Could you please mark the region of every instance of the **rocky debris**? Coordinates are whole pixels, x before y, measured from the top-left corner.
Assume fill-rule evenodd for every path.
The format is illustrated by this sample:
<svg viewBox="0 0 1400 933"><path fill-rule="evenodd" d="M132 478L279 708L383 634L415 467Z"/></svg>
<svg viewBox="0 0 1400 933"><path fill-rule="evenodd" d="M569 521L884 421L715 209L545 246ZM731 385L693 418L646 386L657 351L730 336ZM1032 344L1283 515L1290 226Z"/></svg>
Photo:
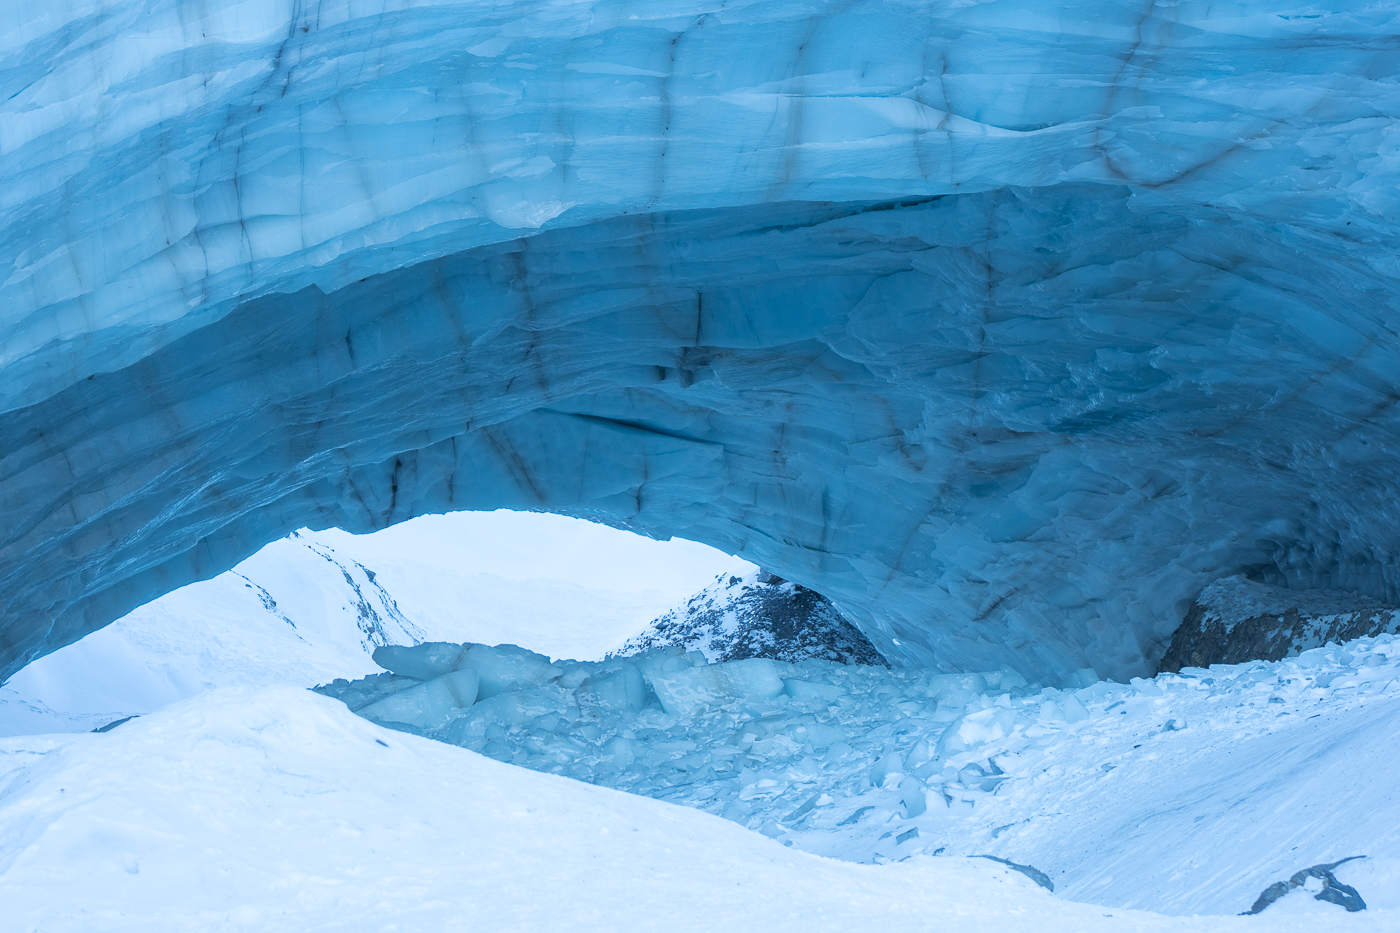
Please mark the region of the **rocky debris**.
<svg viewBox="0 0 1400 933"><path fill-rule="evenodd" d="M1213 664L1235 664L1253 660L1275 661L1298 656L1301 652L1333 642L1342 643L1362 637L1400 633L1400 610L1354 593L1341 591L1291 590L1235 576L1211 583L1195 600L1172 640L1158 670L1173 673L1188 667L1207 667Z"/></svg>
<svg viewBox="0 0 1400 933"><path fill-rule="evenodd" d="M1314 892L1314 899L1339 905L1351 912L1366 910L1366 905L1356 888L1338 881L1333 872L1338 866L1365 856L1353 856L1341 860L1312 866L1296 873L1287 881L1275 882L1265 889L1250 909L1241 915L1258 914L1289 893L1300 888Z"/></svg>
<svg viewBox="0 0 1400 933"><path fill-rule="evenodd" d="M995 861L1024 874L1037 884L1053 894L1054 885L1049 876L1035 867L1014 862L1000 857L985 854L974 857Z"/></svg>
<svg viewBox="0 0 1400 933"><path fill-rule="evenodd" d="M724 574L681 606L653 621L647 629L607 656L611 658L628 657L661 648L676 646L702 652L713 662L763 658L793 663L811 659L887 667L887 662L865 636L849 622L821 594L763 571L743 576Z"/></svg>

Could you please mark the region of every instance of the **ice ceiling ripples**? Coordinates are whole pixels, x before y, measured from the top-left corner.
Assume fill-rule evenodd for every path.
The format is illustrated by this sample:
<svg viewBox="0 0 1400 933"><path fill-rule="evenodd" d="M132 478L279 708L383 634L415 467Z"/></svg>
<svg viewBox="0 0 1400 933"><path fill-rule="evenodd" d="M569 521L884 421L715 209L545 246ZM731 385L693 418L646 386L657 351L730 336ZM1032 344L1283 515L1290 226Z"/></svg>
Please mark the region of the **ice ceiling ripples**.
<svg viewBox="0 0 1400 933"><path fill-rule="evenodd" d="M4 299L0 493L6 668L75 638L167 588L224 570L267 540L306 523L370 529L428 511L503 506L552 509L718 544L828 595L892 657L957 668L1015 667L1034 679L1090 665L1113 677L1149 670L1189 600L1208 580L1237 572L1396 596L1398 265L1390 249L1400 209L1396 23L1370 9L1299 20L1260 7L1091 5L1046 22L1034 3L681 6L286 3L81 5L17 14L4 50Z"/></svg>

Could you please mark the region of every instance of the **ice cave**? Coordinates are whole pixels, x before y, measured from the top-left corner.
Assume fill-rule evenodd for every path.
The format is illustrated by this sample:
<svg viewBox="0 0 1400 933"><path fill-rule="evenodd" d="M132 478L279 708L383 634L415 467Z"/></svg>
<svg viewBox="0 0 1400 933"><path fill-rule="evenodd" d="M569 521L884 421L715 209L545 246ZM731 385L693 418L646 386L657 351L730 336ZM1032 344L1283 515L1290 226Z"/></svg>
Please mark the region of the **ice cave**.
<svg viewBox="0 0 1400 933"><path fill-rule="evenodd" d="M0 900L21 905L26 930L115 929L310 929L284 902L230 895L177 844L103 848L76 829L69 805L145 814L158 797L100 798L99 786L163 787L188 810L141 827L255 819L194 795L170 776L189 766L232 775L245 748L325 777L325 800L397 800L357 833L418 866L395 820L450 849L462 835L519 832L501 813L543 808L515 873L491 875L491 847L421 875L484 911L482 929L723 929L759 902L718 895L730 869L784 887L757 929L914 929L931 915L967 929L1244 929L1246 908L1312 931L1315 901L1357 923L1399 924L1400 830L1390 773L1400 726L1400 193L1400 8L1388 3L1232 0L10 0L0 11L0 453L0 679L42 685L36 666L136 613L187 653L141 663L180 688L101 734L0 738ZM426 516L502 509L573 517L653 538L696 541L748 562L605 658L433 633L401 610L350 536L384 533ZM285 645L318 637L283 603L361 599L348 650L297 670L322 692L197 693L222 636L191 621L225 596L271 612ZM1236 814L1204 826L1260 857L1248 867L1126 889L1111 860L1181 879L1206 863L1122 843L1143 825L1181 836L1203 800ZM58 916L47 846L93 854L89 871L150 891ZM611 845L584 874L608 908L590 915L566 883L528 907L530 874L599 827ZM387 876L352 913L392 902L402 928L458 929ZM435 822L414 807L460 771L487 791ZM286 850L296 878L353 877L332 845ZM560 588L545 616L574 618L569 651L602 625ZM661 857L692 886L608 887ZM786 607L783 624L735 635L738 605ZM328 802L298 833L322 841L349 825ZM817 629L826 654L751 647ZM136 656L109 638L77 676ZM161 915L128 910L178 889L196 900ZM291 883L263 865L243 880L255 887ZM1190 805L1161 796L1170 782L1199 791ZM1118 839L1089 852L1050 839ZM1098 809L1119 787L1137 809ZM453 575L405 577L401 595ZM1229 736L1257 743L1223 764Z"/></svg>

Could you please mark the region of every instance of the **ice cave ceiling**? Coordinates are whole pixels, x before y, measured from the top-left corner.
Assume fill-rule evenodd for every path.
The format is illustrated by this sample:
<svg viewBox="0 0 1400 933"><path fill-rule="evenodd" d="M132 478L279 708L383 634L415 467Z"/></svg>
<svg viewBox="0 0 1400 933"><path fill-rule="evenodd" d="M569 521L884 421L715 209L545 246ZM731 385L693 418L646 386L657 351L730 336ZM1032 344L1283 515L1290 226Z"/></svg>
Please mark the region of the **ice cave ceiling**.
<svg viewBox="0 0 1400 933"><path fill-rule="evenodd" d="M718 545L830 596L893 659L958 669L1012 667L1037 680L1088 665L1117 678L1151 671L1190 599L1210 580L1243 571L1273 582L1400 596L1400 20L1393 5L1008 0L933 2L434 2L430 0L23 0L0 13L0 601L0 675L172 588L219 572L299 525L371 530L430 511L505 507L554 510Z"/></svg>

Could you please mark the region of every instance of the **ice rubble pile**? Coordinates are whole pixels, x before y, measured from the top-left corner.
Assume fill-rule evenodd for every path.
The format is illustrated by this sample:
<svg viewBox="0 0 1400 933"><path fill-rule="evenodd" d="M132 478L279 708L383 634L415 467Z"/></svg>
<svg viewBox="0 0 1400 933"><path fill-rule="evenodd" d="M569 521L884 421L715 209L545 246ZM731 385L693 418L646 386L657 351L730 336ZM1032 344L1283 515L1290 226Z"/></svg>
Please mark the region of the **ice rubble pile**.
<svg viewBox="0 0 1400 933"><path fill-rule="evenodd" d="M720 574L715 582L654 621L608 656L625 657L672 645L700 652L711 660L726 661L758 657L793 662L815 658L845 664L888 665L867 638L839 614L831 602L817 592L763 571L754 571L744 575Z"/></svg>
<svg viewBox="0 0 1400 933"><path fill-rule="evenodd" d="M1122 684L1100 681L1087 669L1074 674L1066 688L1041 688L1008 671L957 674L837 664L820 660L786 663L760 658L709 664L702 654L674 647L626 659L556 662L516 646L432 644L378 649L374 659L391 672L316 688L373 721L461 746L515 764L704 809L803 848L862 861L898 858L923 850L974 854L991 839L954 832L954 824L994 798L1008 796L1055 761L1055 746L1129 729L1139 745L1149 736L1187 727L1179 712L1183 699L1258 694L1258 716L1278 716L1283 702L1304 704L1325 692L1379 693L1400 679L1400 638L1383 637L1312 650L1286 662L1195 669Z"/></svg>

